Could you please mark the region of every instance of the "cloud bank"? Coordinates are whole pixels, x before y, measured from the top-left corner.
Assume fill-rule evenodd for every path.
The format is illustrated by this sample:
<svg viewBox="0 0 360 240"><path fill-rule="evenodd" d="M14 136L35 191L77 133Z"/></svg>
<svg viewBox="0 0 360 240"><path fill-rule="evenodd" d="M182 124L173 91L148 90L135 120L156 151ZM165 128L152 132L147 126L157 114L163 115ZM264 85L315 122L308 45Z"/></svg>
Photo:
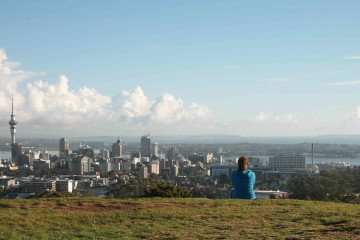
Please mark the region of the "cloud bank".
<svg viewBox="0 0 360 240"><path fill-rule="evenodd" d="M352 60L360 60L360 56L346 56L345 59Z"/></svg>
<svg viewBox="0 0 360 240"><path fill-rule="evenodd" d="M356 80L358 81L352 81L338 82L328 83L327 86L345 86L358 85L360 84L360 80Z"/></svg>
<svg viewBox="0 0 360 240"><path fill-rule="evenodd" d="M65 75L61 75L56 83L52 83L42 80L35 80L27 84L26 89L21 92L18 89L19 85L26 80L42 77L45 73L38 73L22 71L17 69L21 64L7 61L7 57L4 49L0 49L0 110L2 123L1 126L6 127L11 109L11 97L14 96L14 105L16 117L23 126L30 127L39 127L68 128L85 127L89 126L101 128L103 124L116 127L119 123L136 126L153 126L174 127L174 125L188 127L191 122L200 122L207 119L210 113L208 107L194 102L187 106L181 98L177 98L169 93L165 93L153 100L149 99L145 94L142 88L138 86L132 91L119 90L120 94L112 98L108 96L103 95L93 88L84 87L74 90L69 88L69 80Z"/></svg>

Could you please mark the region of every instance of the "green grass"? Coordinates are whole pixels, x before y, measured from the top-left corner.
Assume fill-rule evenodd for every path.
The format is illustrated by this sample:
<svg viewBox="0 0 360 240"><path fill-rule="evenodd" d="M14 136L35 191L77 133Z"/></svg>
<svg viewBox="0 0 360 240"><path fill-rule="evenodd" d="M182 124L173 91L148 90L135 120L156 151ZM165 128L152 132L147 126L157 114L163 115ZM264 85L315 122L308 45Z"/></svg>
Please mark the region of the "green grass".
<svg viewBox="0 0 360 240"><path fill-rule="evenodd" d="M143 199L111 200L95 198L62 198L58 199L10 200L0 200L0 239L289 239L360 239L360 205L356 205L340 203L291 200L223 200L195 199Z"/></svg>

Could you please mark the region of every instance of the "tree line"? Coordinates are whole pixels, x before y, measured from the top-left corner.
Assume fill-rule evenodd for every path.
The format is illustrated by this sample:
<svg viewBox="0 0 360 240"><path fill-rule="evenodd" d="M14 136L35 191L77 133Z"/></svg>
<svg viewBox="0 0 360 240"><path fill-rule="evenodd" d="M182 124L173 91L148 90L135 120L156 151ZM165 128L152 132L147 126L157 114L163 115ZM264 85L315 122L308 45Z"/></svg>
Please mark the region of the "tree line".
<svg viewBox="0 0 360 240"><path fill-rule="evenodd" d="M313 176L293 178L289 181L289 185L288 185L291 198L307 200L330 201L338 201L352 203L360 203L360 166L356 166L354 167L342 168L336 169L322 170L319 175Z"/></svg>

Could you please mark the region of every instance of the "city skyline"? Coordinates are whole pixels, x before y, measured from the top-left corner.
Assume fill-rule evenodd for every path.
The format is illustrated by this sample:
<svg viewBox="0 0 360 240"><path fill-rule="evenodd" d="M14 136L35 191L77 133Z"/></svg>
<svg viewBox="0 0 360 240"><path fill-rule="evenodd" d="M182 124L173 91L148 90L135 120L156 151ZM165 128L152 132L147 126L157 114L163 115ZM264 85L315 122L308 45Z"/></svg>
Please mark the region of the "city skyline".
<svg viewBox="0 0 360 240"><path fill-rule="evenodd" d="M342 134L360 134L360 101L356 95L360 86L360 31L358 27L360 3L356 1L341 3L336 1L318 2L307 1L297 2L279 1L275 3L226 1L208 1L204 4L190 1L125 3L127 2L62 1L50 4L44 1L31 2L4 2L0 11L0 26L3 30L0 34L0 138L9 136L9 119L11 112L12 93L14 97L14 110L18 124L18 137L42 136L47 137L65 136L69 137L119 135L124 136L141 136L146 133L153 135L203 135L226 134L249 136L308 136Z"/></svg>

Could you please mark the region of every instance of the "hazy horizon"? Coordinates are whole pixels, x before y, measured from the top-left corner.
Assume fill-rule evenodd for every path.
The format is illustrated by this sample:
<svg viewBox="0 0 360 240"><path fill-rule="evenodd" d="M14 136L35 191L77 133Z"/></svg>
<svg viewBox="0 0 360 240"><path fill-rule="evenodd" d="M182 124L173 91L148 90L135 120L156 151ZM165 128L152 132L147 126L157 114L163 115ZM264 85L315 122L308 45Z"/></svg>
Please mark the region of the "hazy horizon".
<svg viewBox="0 0 360 240"><path fill-rule="evenodd" d="M242 143L267 144L299 144L304 143L335 144L352 144L356 145L360 144L360 135L333 135L311 136L258 136L252 137L236 135L151 135L150 137L152 142L156 142L162 144L214 144L229 144ZM17 138L19 143L23 140L29 140L27 139L40 140L49 139L56 142L62 137L71 141L96 142L100 142L113 143L120 137L123 141L131 143L140 143L141 136L98 136L83 136L69 137L61 135L52 137L38 136L23 137ZM0 140L4 142L10 141L10 138L0 137Z"/></svg>

